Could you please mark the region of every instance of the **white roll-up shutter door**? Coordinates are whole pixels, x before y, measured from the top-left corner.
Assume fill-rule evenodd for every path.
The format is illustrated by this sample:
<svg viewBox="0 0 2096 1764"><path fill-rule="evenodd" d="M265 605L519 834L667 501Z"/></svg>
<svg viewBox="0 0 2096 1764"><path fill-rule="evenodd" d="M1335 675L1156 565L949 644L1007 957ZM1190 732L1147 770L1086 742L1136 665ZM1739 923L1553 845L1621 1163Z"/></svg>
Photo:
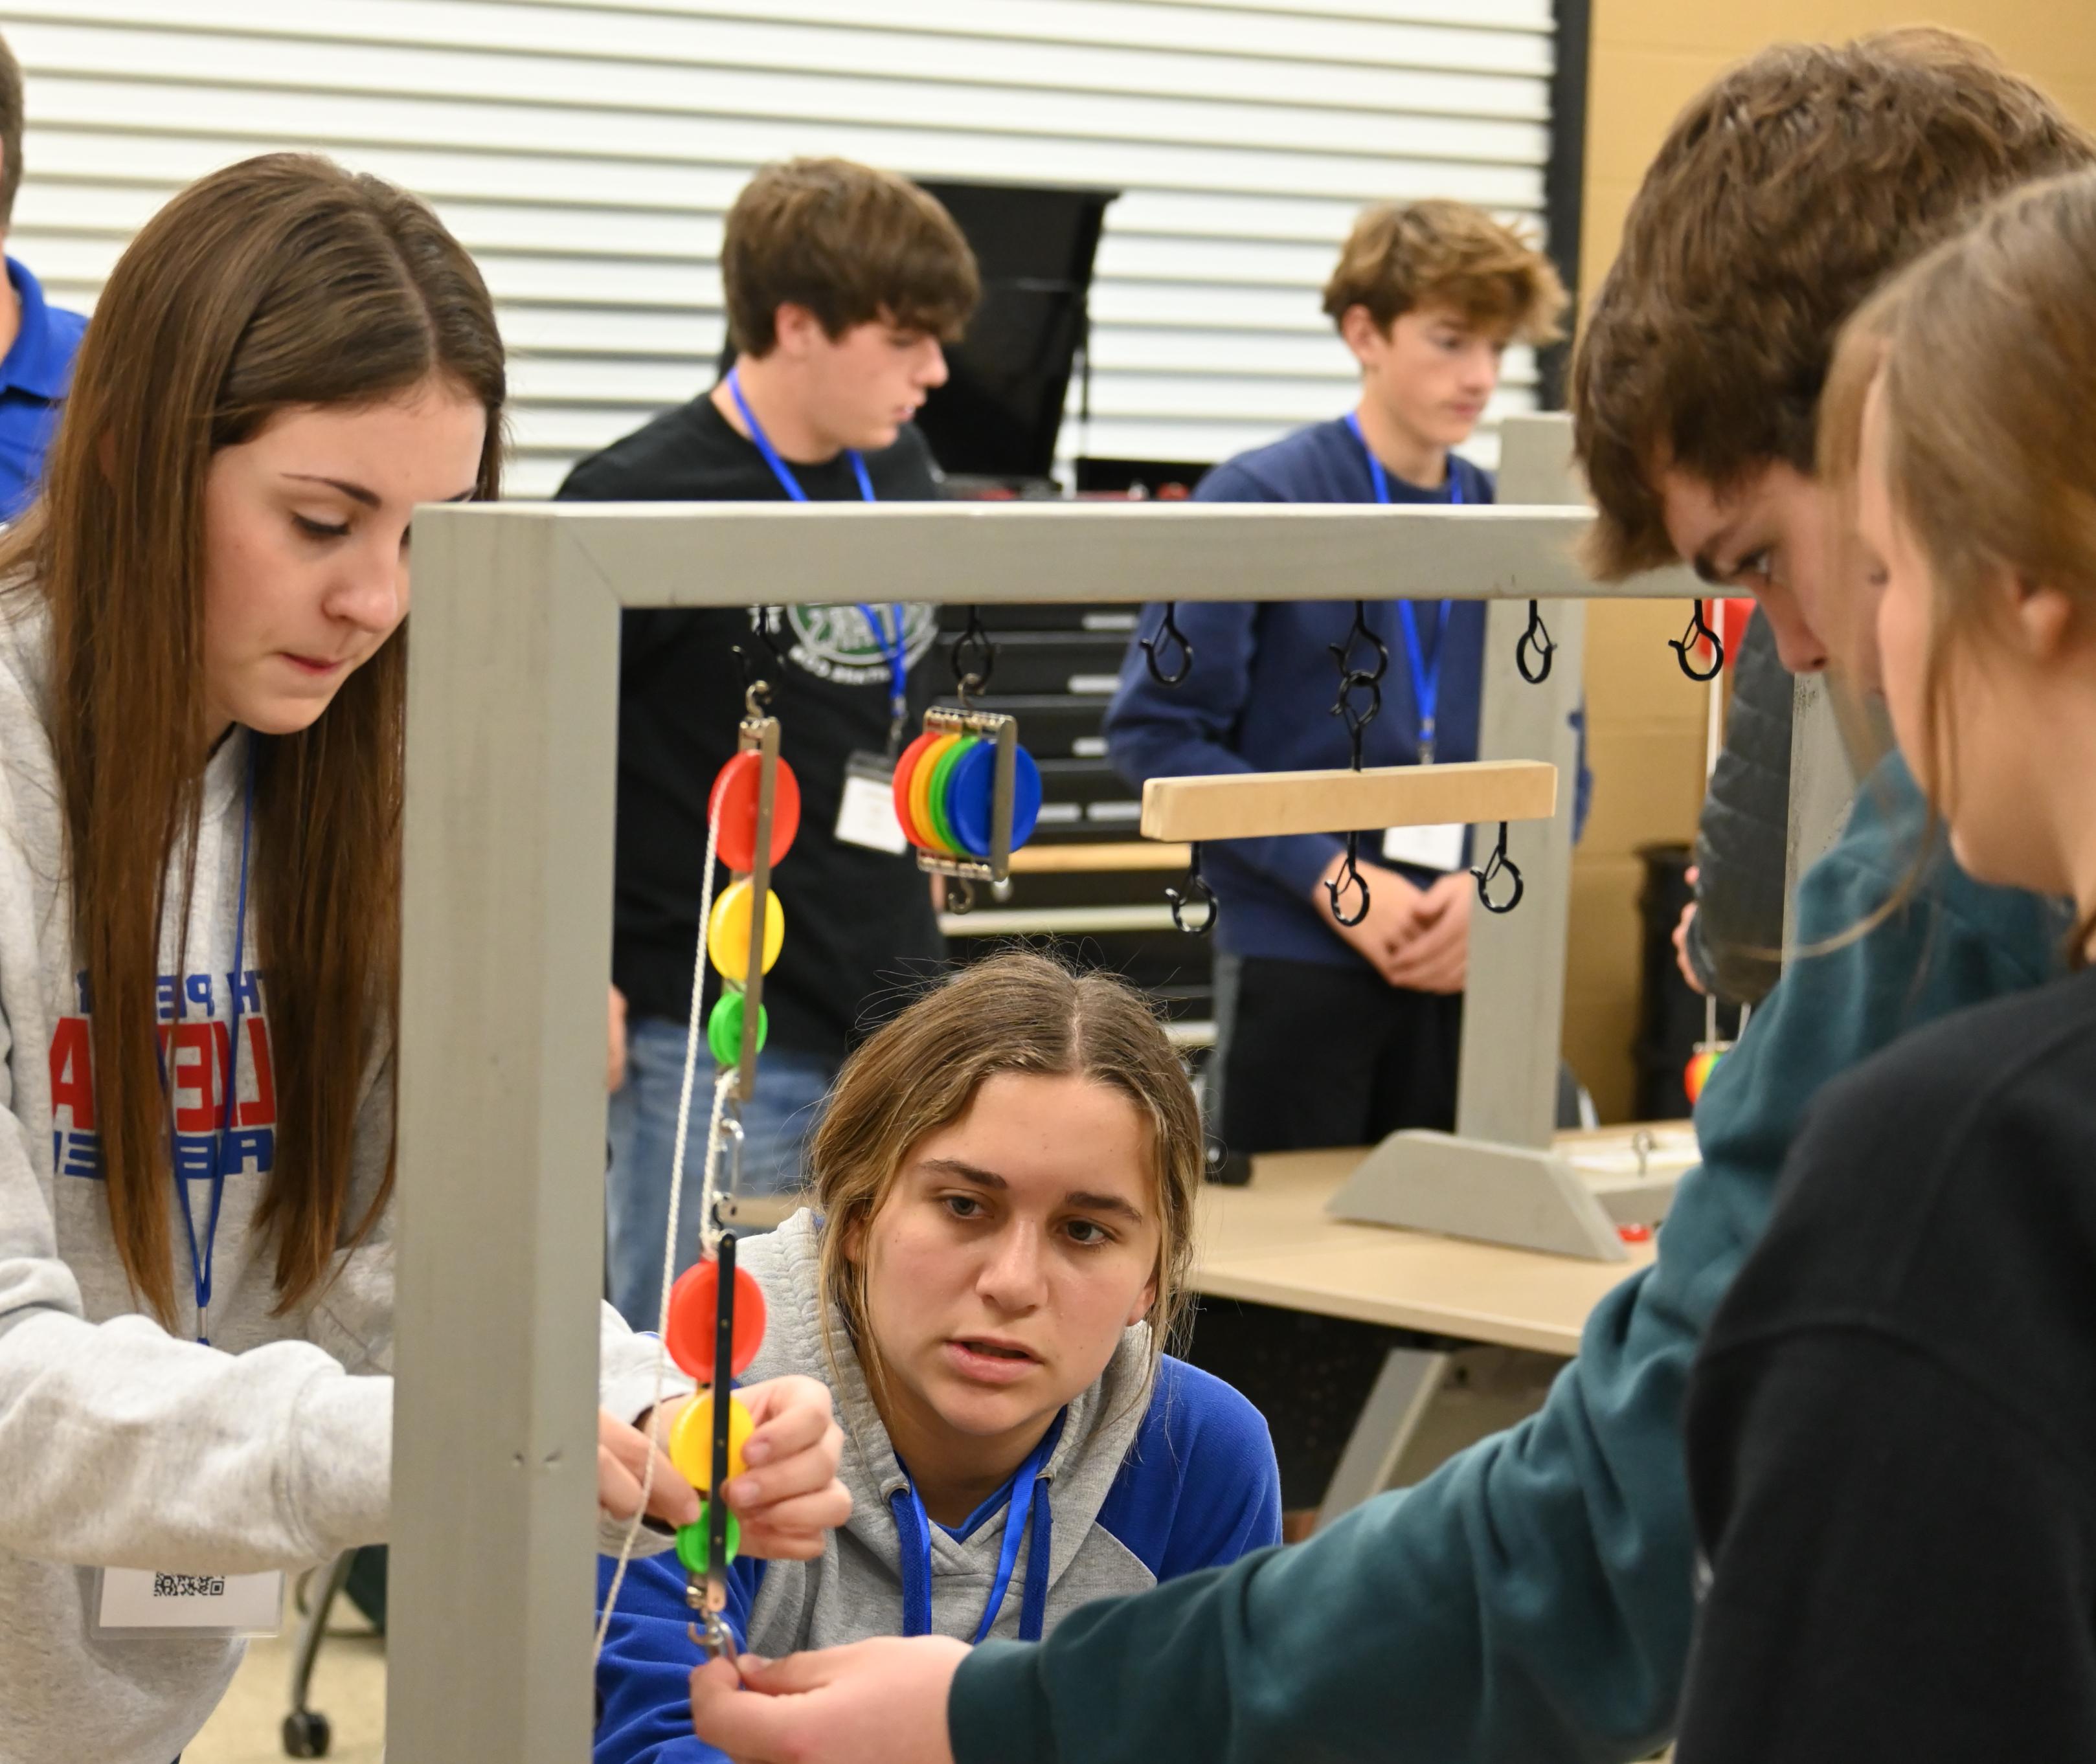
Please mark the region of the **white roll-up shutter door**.
<svg viewBox="0 0 2096 1764"><path fill-rule="evenodd" d="M922 176L1072 183L1124 190L1108 212L1094 280L1089 432L1065 421L1063 454L1208 461L1347 407L1353 365L1318 310L1318 291L1353 214L1368 201L1450 195L1541 226L1552 46L1549 0L627 0L622 5L479 0L59 0L9 8L0 24L25 70L29 125L11 250L38 272L57 301L85 310L132 233L180 185L230 160L285 146L318 149L428 196L483 264L514 356L515 494L548 492L570 463L706 385L723 331L716 257L724 210L755 165L792 155L837 153ZM1517 350L1492 416L1533 404L1534 364ZM1495 453L1489 420L1471 454L1489 464Z"/></svg>

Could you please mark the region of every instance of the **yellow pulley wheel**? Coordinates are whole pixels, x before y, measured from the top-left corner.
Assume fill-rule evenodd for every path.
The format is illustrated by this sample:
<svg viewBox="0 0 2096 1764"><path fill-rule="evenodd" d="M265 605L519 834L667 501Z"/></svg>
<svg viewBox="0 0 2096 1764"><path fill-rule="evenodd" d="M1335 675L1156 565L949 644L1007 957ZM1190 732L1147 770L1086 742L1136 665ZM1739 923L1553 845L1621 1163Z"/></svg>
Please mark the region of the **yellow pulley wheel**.
<svg viewBox="0 0 2096 1764"><path fill-rule="evenodd" d="M941 735L922 756L910 778L910 789L911 814L916 827L931 843L925 847L936 856L954 856L958 855L953 847L940 838L930 806L930 793L939 761L959 745L963 738L955 734Z"/></svg>
<svg viewBox="0 0 2096 1764"><path fill-rule="evenodd" d="M708 952L714 969L727 981L740 987L745 983L751 926L752 890L749 879L734 881L716 899L711 912L708 930ZM767 890L764 922L762 969L768 973L779 957L785 935L783 908L775 891Z"/></svg>
<svg viewBox="0 0 2096 1764"><path fill-rule="evenodd" d="M671 1429L669 1456L679 1473L701 1494L710 1494L712 1468L713 1394L707 1392L698 1396L683 1409ZM745 1447L754 1431L754 1422L746 1406L731 1395L727 1476L731 1482L745 1472Z"/></svg>

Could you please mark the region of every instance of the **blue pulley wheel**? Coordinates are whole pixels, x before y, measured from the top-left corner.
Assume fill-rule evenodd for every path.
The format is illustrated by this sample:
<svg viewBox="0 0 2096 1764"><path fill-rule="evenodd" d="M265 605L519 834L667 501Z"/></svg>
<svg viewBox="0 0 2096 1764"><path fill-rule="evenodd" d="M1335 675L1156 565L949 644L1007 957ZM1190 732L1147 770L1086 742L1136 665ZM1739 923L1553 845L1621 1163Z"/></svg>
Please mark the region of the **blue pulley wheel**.
<svg viewBox="0 0 2096 1764"><path fill-rule="evenodd" d="M946 804L949 821L959 843L972 856L987 862L990 852L997 745L985 740L965 752L954 766L948 782ZM1015 748L1013 809L1011 847L1015 851L1025 843L1034 830L1041 804L1041 779L1036 763L1024 747Z"/></svg>

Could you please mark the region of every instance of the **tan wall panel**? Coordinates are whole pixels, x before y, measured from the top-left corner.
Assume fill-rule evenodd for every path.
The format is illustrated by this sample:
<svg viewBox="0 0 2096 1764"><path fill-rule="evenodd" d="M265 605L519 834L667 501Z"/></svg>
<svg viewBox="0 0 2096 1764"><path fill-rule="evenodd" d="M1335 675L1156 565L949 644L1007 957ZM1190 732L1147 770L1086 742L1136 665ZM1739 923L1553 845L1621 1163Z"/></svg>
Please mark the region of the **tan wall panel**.
<svg viewBox="0 0 2096 1764"><path fill-rule="evenodd" d="M1592 816L1574 863L1565 1048L1606 1119L1625 1119L1631 1104L1639 979L1636 899L1643 874L1634 850L1646 842L1692 839L1701 795L1705 732L1703 691L1681 677L1664 642L1686 623L1685 603L1596 603L1590 606L1587 668L1590 760L1596 780ZM1871 29L1926 20L1971 32L2046 87L2073 115L2096 126L2096 6L2087 0L1937 0L1922 11L1902 0L1593 0L1581 285L1590 296L1614 255L1626 211L1649 161L1679 108L1724 68L1775 41L1844 39Z"/></svg>

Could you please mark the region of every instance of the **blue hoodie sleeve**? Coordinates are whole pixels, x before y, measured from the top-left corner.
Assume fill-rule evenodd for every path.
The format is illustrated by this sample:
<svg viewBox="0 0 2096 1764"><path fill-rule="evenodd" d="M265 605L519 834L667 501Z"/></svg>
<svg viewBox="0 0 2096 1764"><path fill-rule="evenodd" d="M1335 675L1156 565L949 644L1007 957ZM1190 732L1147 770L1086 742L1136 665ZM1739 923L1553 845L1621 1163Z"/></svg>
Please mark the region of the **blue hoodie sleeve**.
<svg viewBox="0 0 2096 1764"><path fill-rule="evenodd" d="M1266 1421L1242 1395L1223 1380L1168 1355L1162 1359L1150 1409L1095 1522L1144 1563L1159 1582L1232 1561L1280 1541L1281 1505L1277 1465Z"/></svg>
<svg viewBox="0 0 2096 1764"><path fill-rule="evenodd" d="M1436 1764L1632 1759L1654 1750L1675 1718L1693 1614L1694 1539L1679 1431L1685 1382L1704 1329L1767 1217L1777 1174L1805 1109L1821 1084L1916 1024L2046 978L2056 947L2057 926L2040 902L1939 872L1914 902L1845 944L1904 881L1921 819L1911 784L1893 764L1872 782L1904 799L1897 829L1856 828L1806 878L1798 898L1801 941L1828 947L1795 964L1710 1082L1696 1119L1705 1165L1683 1183L1660 1239L1657 1261L1602 1301L1541 1413L1453 1458L1421 1487L1372 1500L1306 1544L1082 1609L1038 1646L990 1643L961 1666L948 1706L956 1764L1242 1764L1302 1754L1309 1734L1319 1758Z"/></svg>
<svg viewBox="0 0 2096 1764"><path fill-rule="evenodd" d="M628 1569L597 1666L598 1718L592 1764L727 1764L723 1754L696 1738L692 1728L689 1678L699 1659L687 1630L692 1618L684 1599L685 1575L673 1552L633 1561ZM727 1618L740 1649L747 1646L749 1613L763 1577L764 1562L744 1557L731 1564ZM598 1596L601 1601L609 1586L616 1563L600 1557Z"/></svg>

